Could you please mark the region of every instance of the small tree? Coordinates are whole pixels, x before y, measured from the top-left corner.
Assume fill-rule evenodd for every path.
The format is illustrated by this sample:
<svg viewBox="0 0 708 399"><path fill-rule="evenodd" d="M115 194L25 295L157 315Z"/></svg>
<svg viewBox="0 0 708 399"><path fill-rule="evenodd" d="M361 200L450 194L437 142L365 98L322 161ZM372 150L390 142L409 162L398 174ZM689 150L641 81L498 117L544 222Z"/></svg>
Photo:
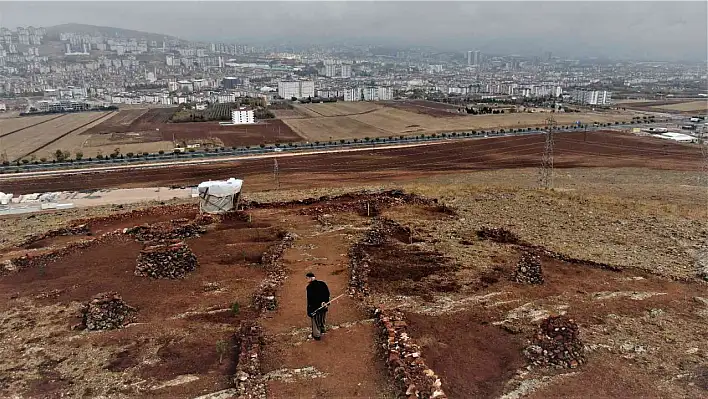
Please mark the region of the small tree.
<svg viewBox="0 0 708 399"><path fill-rule="evenodd" d="M46 157L42 157L41 159L40 157L40 162L43 163L44 163L48 160L47 159Z"/></svg>
<svg viewBox="0 0 708 399"><path fill-rule="evenodd" d="M78 161L83 159L83 155L84 155L82 151L76 151L75 154L75 159Z"/></svg>
<svg viewBox="0 0 708 399"><path fill-rule="evenodd" d="M58 162L62 162L66 160L66 157L63 151L59 149L57 149L53 155L56 161Z"/></svg>
<svg viewBox="0 0 708 399"><path fill-rule="evenodd" d="M231 307L231 309L234 315L238 315L240 312L240 306L238 302L234 302ZM246 260L246 255L245 251L243 251L244 261Z"/></svg>
<svg viewBox="0 0 708 399"><path fill-rule="evenodd" d="M159 150L158 153L160 155L164 155L165 151L163 150Z"/></svg>
<svg viewBox="0 0 708 399"><path fill-rule="evenodd" d="M28 159L22 159L22 160L21 162L26 165L27 164L30 162Z"/></svg>
<svg viewBox="0 0 708 399"><path fill-rule="evenodd" d="M265 148L265 144L263 143L262 142L259 146L261 147L259 148Z"/></svg>
<svg viewBox="0 0 708 399"><path fill-rule="evenodd" d="M131 158L135 155L131 152L129 152L125 154L128 158Z"/></svg>

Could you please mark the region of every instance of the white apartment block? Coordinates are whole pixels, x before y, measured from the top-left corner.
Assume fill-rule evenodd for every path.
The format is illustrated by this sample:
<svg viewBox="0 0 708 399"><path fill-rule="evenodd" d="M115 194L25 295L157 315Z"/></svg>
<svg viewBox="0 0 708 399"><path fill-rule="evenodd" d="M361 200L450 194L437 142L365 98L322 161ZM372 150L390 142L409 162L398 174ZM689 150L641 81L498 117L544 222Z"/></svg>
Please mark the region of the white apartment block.
<svg viewBox="0 0 708 399"><path fill-rule="evenodd" d="M352 69L351 65L346 64L342 64L341 67L341 75L339 75L343 78L350 78L352 73Z"/></svg>
<svg viewBox="0 0 708 399"><path fill-rule="evenodd" d="M611 103L611 92L605 91L596 91L576 90L571 93L571 98L576 102L580 104L593 105L607 105Z"/></svg>
<svg viewBox="0 0 708 399"><path fill-rule="evenodd" d="M313 81L282 81L278 83L278 95L283 98L288 99L293 97L297 98L314 97L315 95L315 89Z"/></svg>
<svg viewBox="0 0 708 399"><path fill-rule="evenodd" d="M344 90L344 101L384 101L393 99L393 89L390 87L379 87L371 86L373 87L355 88L351 88Z"/></svg>
<svg viewBox="0 0 708 399"><path fill-rule="evenodd" d="M325 65L324 68L324 75L327 77L334 77L336 74L337 66L335 65Z"/></svg>
<svg viewBox="0 0 708 399"><path fill-rule="evenodd" d="M255 122L254 114L253 110L245 108L246 107L242 107L237 110L232 110L232 124L254 124Z"/></svg>

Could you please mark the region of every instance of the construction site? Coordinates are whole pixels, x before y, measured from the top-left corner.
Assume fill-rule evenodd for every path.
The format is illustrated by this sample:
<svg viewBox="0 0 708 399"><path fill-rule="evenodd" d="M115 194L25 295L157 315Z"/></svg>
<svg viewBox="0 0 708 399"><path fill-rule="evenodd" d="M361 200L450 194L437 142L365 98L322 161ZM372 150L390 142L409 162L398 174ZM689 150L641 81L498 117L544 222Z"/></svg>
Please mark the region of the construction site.
<svg viewBox="0 0 708 399"><path fill-rule="evenodd" d="M70 397L240 398L393 398L704 397L708 391L708 154L703 144L679 144L610 131L555 134L551 119L546 134L433 144L419 147L276 157L209 164L24 176L2 176L0 190L18 195L50 191L94 193L110 198L103 203L0 217L0 396L38 398ZM312 338L306 294L306 272L327 283L333 299L327 306L326 332L319 341ZM168 194L139 201L113 202L110 190L147 189Z"/></svg>

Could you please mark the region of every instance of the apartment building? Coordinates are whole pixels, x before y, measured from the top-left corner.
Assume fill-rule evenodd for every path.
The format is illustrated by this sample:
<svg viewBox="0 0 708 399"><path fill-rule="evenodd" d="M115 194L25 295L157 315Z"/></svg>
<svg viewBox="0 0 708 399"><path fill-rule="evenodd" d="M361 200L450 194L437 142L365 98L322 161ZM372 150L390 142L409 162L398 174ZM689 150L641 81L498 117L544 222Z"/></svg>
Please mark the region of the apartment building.
<svg viewBox="0 0 708 399"><path fill-rule="evenodd" d="M611 103L611 92L605 91L600 91L592 90L594 91L584 90L576 90L571 93L571 99L575 102L580 104L589 105L607 105Z"/></svg>
<svg viewBox="0 0 708 399"><path fill-rule="evenodd" d="M278 95L283 98L288 99L293 97L298 98L315 97L315 89L313 81L305 80L301 81L282 81L278 82Z"/></svg>
<svg viewBox="0 0 708 399"><path fill-rule="evenodd" d="M254 112L253 110L245 107L239 107L241 108L232 111L232 124L255 124Z"/></svg>

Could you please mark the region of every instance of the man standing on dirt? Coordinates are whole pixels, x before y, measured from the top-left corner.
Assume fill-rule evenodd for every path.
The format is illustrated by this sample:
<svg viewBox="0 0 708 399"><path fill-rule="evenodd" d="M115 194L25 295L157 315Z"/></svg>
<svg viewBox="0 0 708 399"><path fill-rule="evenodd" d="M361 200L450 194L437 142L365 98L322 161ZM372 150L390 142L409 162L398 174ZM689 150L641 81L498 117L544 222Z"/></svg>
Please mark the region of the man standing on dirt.
<svg viewBox="0 0 708 399"><path fill-rule="evenodd" d="M306 291L307 291L307 315L311 318L312 326L312 337L316 340L321 340L321 334L325 333L325 321L327 309L326 304L330 299L330 293L327 285L325 282L317 280L313 272L308 272L306 276L309 281Z"/></svg>

